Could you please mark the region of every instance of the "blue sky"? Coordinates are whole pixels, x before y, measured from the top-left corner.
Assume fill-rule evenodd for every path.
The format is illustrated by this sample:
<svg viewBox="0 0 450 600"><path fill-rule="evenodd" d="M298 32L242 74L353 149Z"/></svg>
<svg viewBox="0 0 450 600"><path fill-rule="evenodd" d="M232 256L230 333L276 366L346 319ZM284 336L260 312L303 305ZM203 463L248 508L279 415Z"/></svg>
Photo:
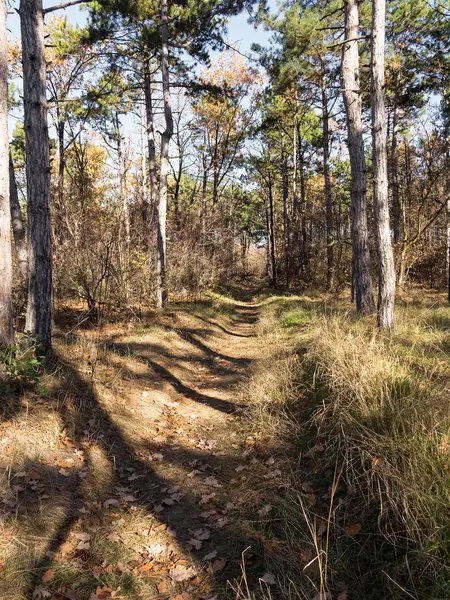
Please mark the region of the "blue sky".
<svg viewBox="0 0 450 600"><path fill-rule="evenodd" d="M248 24L248 16L245 12L231 18L228 23L228 43L236 43L241 52L247 54L250 50L252 43L258 43L263 45L268 43L271 32L264 31L262 26L255 30L253 26ZM85 25L87 16L87 10L83 10L80 6L73 6L54 14L67 16L69 22L81 26ZM20 32L20 27L18 15L8 15L8 24L9 34L15 37L19 36ZM61 0L44 0L44 7L48 7L59 3ZM272 0L268 3L274 11L275 10L276 2ZM11 3L13 9L18 6L18 0Z"/></svg>

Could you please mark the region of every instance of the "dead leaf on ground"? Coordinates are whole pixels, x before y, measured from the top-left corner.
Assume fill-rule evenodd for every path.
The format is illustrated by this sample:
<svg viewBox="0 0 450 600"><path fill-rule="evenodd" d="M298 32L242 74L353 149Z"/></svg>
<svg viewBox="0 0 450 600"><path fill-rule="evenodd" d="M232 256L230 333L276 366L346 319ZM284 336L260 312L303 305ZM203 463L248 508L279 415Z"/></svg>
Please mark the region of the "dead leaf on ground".
<svg viewBox="0 0 450 600"><path fill-rule="evenodd" d="M169 588L167 581L168 580L162 580L162 581L158 583L157 588L159 593L161 594L165 594L168 592Z"/></svg>
<svg viewBox="0 0 450 600"><path fill-rule="evenodd" d="M214 493L210 493L212 494L203 495L200 500L199 503L201 505L206 504L211 500L213 500L216 496L216 494Z"/></svg>
<svg viewBox="0 0 450 600"><path fill-rule="evenodd" d="M183 565L176 565L169 573L170 577L177 582L183 582L188 580L195 576L195 570L191 567L187 567Z"/></svg>
<svg viewBox="0 0 450 600"><path fill-rule="evenodd" d="M267 479L272 479L278 477L282 474L280 470L278 469L274 469L276 470L270 471L264 475L264 478Z"/></svg>
<svg viewBox="0 0 450 600"><path fill-rule="evenodd" d="M203 560L208 561L215 559L217 556L217 550L215 550L211 552L204 556Z"/></svg>
<svg viewBox="0 0 450 600"><path fill-rule="evenodd" d="M212 565L211 569L213 573L216 573L222 571L226 565L227 561L228 560L224 558L220 558L213 562Z"/></svg>
<svg viewBox="0 0 450 600"><path fill-rule="evenodd" d="M202 528L197 530L196 530L193 535L194 538L198 540L208 540L210 537L210 530L206 528Z"/></svg>
<svg viewBox="0 0 450 600"><path fill-rule="evenodd" d="M45 588L41 586L37 586L34 590L32 594L32 599L35 600L40 600L44 598L49 598L51 595L49 591Z"/></svg>
<svg viewBox="0 0 450 600"><path fill-rule="evenodd" d="M275 585L276 581L274 576L271 573L267 572L259 579L268 585Z"/></svg>
<svg viewBox="0 0 450 600"><path fill-rule="evenodd" d="M188 550L194 550L192 549L199 550L200 550L202 546L202 541L201 541L197 539L191 538L187 544L186 546Z"/></svg>
<svg viewBox="0 0 450 600"><path fill-rule="evenodd" d="M261 517L264 517L268 515L272 509L272 505L268 504L264 506L258 511L258 515Z"/></svg>
<svg viewBox="0 0 450 600"><path fill-rule="evenodd" d="M49 582L54 576L56 571L55 570L54 568L51 568L47 570L42 577L42 582L45 583Z"/></svg>
<svg viewBox="0 0 450 600"><path fill-rule="evenodd" d="M350 536L352 536L356 535L360 532L362 527L361 523L354 523L346 526L345 529L346 533Z"/></svg>
<svg viewBox="0 0 450 600"><path fill-rule="evenodd" d="M164 552L167 548L167 546L162 544L156 543L145 546L145 548L149 554L149 555L153 556L157 556Z"/></svg>
<svg viewBox="0 0 450 600"><path fill-rule="evenodd" d="M205 479L205 484L214 487L218 488L222 487L222 484L219 483L215 477L211 476Z"/></svg>

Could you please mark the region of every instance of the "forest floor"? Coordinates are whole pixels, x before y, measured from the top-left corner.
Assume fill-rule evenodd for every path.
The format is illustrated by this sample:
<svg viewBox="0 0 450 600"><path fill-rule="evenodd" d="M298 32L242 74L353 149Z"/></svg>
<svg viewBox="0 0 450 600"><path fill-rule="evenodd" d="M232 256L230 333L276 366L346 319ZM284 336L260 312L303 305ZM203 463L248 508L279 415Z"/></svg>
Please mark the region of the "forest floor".
<svg viewBox="0 0 450 600"><path fill-rule="evenodd" d="M274 295L256 287L236 287L197 302L171 303L165 313L119 314L91 323L84 312L69 306L58 310L54 364L42 374L25 354L10 363L8 380L0 376L0 600L227 600L400 600L447 600L450 596L450 537L447 524L450 507L450 310L442 294L418 289L398 296L395 333L390 337L377 332L375 317L357 318L346 297Z"/></svg>
<svg viewBox="0 0 450 600"><path fill-rule="evenodd" d="M238 508L247 502L239 493L240 484L247 479L249 470L262 481L275 480L280 472L276 459L249 435L242 418L243 391L253 361L275 349L262 347L254 332L259 310L252 291L237 289L235 299L222 299L219 311L208 302L172 306L163 316L150 315L131 324L79 329L65 334L74 312L68 309L59 318L65 323L56 336L57 368L18 395L1 427L3 485L2 489L0 598L10 600L22 598L89 599L117 598L150 599L210 599L233 593L227 583L240 578L242 565L265 588L274 577L266 572L255 539L250 539Z"/></svg>

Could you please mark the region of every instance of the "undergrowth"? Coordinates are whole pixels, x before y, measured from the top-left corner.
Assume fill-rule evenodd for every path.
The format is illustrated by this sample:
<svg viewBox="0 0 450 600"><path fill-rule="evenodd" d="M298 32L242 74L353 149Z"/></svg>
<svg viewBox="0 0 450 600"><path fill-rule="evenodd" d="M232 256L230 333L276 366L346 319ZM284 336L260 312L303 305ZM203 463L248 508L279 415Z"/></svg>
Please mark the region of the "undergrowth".
<svg viewBox="0 0 450 600"><path fill-rule="evenodd" d="M373 318L357 319L343 302L297 297L270 298L263 302L258 332L262 343L280 348L270 360L259 362L248 386L252 426L275 450L292 456L291 472L282 490L268 491L267 501L274 505L275 519L269 523L265 518L254 523L255 532L277 541L268 550L268 557L284 587L283 598L362 598L368 600L385 598L448 599L450 594L450 404L448 363L450 311L439 299L422 297L403 300L398 306L396 331L391 339L377 332Z"/></svg>

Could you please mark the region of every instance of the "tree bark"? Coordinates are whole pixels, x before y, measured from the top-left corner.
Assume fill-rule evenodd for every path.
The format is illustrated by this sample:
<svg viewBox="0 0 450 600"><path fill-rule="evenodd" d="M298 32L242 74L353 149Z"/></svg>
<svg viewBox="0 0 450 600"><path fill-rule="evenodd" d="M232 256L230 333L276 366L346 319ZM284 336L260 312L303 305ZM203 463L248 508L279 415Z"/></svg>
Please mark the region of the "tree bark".
<svg viewBox="0 0 450 600"><path fill-rule="evenodd" d="M289 287L290 277L290 235L289 202L288 176L287 169L287 155L284 146L284 141L283 139L282 156L282 162L281 166L282 172L282 190L283 212L283 224L284 246L284 258L285 278L286 286Z"/></svg>
<svg viewBox="0 0 450 600"><path fill-rule="evenodd" d="M11 220L15 247L20 275L23 283L25 284L27 279L27 271L28 265L27 250L26 229L23 214L20 205L14 167L11 153L9 153L9 175L10 197L10 202Z"/></svg>
<svg viewBox="0 0 450 600"><path fill-rule="evenodd" d="M384 329L392 330L394 325L395 284L395 272L389 218L387 163L386 132L386 118L384 93L385 79L384 69L386 0L373 0L372 7L372 51L371 74L373 159L374 195L373 203L377 235L378 265L378 326Z"/></svg>
<svg viewBox="0 0 450 600"><path fill-rule="evenodd" d="M158 207L157 246L158 254L158 266L157 307L160 309L164 308L167 298L167 293L166 270L167 266L166 253L166 224L167 202L167 184L169 165L169 148L170 140L173 134L173 119L171 105L170 80L169 69L169 45L168 22L168 4L167 0L161 0L161 10L160 14L161 22L161 66L165 127L161 140L160 169Z"/></svg>
<svg viewBox="0 0 450 600"><path fill-rule="evenodd" d="M343 45L342 66L343 94L347 120L348 143L351 171L351 224L353 259L353 289L357 313L362 314L369 314L375 311L373 295L368 232L367 224L366 179L366 166L362 128L362 112L359 75L359 54L358 49L359 25L358 0L345 0L345 39L350 41Z"/></svg>
<svg viewBox="0 0 450 600"><path fill-rule="evenodd" d="M271 267L272 265L271 274L271 283L274 287L277 283L277 272L276 257L275 234L274 211L273 187L271 178L269 176L269 241L270 245Z"/></svg>
<svg viewBox="0 0 450 600"><path fill-rule="evenodd" d="M10 195L9 184L9 161L8 116L7 38L6 27L7 9L5 0L0 0L0 344L11 344L13 339L12 290L12 259L11 236Z"/></svg>
<svg viewBox="0 0 450 600"><path fill-rule="evenodd" d="M150 202L152 210L156 203L158 191L157 180L156 144L155 143L154 116L152 90L152 84L149 61L145 58L144 65L144 93L145 101L146 123L146 128L148 152L149 164L148 163L151 201Z"/></svg>
<svg viewBox="0 0 450 600"><path fill-rule="evenodd" d="M141 148L141 173L142 179L141 190L142 198L141 211L144 231L146 237L148 234L148 209L149 205L148 198L148 186L146 144L147 146L146 133L147 129L146 124L146 114L145 93L140 105L140 116Z"/></svg>
<svg viewBox="0 0 450 600"><path fill-rule="evenodd" d="M447 121L444 128L445 159L446 170L445 175L445 187L444 187L446 199L446 273L447 295L447 300L450 304L450 145L449 136L450 122Z"/></svg>
<svg viewBox="0 0 450 600"><path fill-rule="evenodd" d="M42 0L21 0L19 10L21 26L23 76L24 122L26 141L26 163L28 218L28 242L29 282L26 330L41 353L47 353L51 347L52 319L53 313L52 262L52 249L50 207L50 192L49 139L48 135L46 85L46 67L44 49L44 30Z"/></svg>
<svg viewBox="0 0 450 600"><path fill-rule="evenodd" d="M392 121L391 146L391 177L392 199L393 232L393 238L394 244L398 244L400 240L400 228L401 210L399 193L398 170L397 141L397 99L395 99Z"/></svg>
<svg viewBox="0 0 450 600"><path fill-rule="evenodd" d="M329 139L329 116L327 92L324 82L321 89L322 99L322 138L323 160L324 183L325 195L325 209L326 231L327 257L327 276L326 287L329 292L333 288L334 276L333 221L333 201L330 172L329 161L330 146Z"/></svg>

